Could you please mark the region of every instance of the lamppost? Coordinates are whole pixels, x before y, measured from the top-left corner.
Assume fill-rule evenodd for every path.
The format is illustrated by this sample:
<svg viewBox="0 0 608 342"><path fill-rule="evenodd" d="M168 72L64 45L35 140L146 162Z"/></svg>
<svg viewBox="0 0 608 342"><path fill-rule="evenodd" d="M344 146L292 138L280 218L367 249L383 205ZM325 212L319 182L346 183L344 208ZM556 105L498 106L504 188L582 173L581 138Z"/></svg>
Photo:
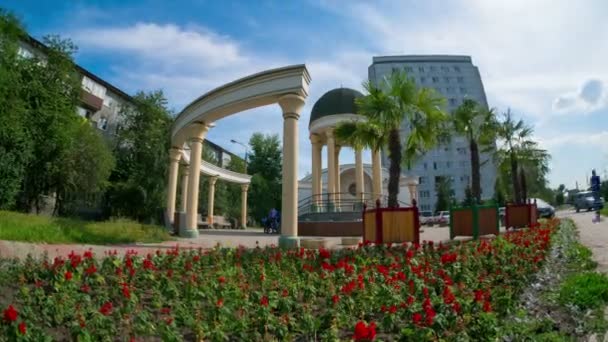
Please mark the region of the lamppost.
<svg viewBox="0 0 608 342"><path fill-rule="evenodd" d="M230 142L233 143L238 144L244 147L245 149L245 159L244 157L245 163L245 173L247 173L247 166L248 150L248 146L245 144L241 142L237 141L233 139L231 139Z"/></svg>

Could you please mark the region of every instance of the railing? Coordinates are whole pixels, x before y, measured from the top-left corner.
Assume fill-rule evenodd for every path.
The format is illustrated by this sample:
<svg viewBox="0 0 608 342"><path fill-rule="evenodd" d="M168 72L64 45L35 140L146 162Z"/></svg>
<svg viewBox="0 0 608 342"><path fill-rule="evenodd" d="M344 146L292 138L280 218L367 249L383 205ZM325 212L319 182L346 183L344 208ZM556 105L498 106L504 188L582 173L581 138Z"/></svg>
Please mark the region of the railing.
<svg viewBox="0 0 608 342"><path fill-rule="evenodd" d="M381 207L388 207L388 195L381 195L379 198L371 193L364 193L362 199L353 197L351 193L325 193L320 195L314 195L306 198L299 201L298 206L298 215L300 216L312 213L321 213L342 212L347 213L362 212L365 206L367 209L375 208L379 203ZM410 204L399 201L399 207L410 207Z"/></svg>

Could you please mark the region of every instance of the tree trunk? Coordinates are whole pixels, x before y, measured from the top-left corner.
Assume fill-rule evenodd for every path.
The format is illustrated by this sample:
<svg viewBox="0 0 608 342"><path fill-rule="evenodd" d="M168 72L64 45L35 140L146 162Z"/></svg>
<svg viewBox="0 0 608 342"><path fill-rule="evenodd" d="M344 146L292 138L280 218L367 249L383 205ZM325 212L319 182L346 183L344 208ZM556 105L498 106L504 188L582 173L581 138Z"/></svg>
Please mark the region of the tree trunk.
<svg viewBox="0 0 608 342"><path fill-rule="evenodd" d="M389 146L389 156L390 162L389 171L388 194L388 207L398 207L399 182L401 170L401 144L399 130L397 129L393 129L390 131L388 144Z"/></svg>
<svg viewBox="0 0 608 342"><path fill-rule="evenodd" d="M511 170L511 174L513 189L513 199L517 205L521 203L521 196L520 185L518 177L518 164L516 159L512 152L510 158Z"/></svg>
<svg viewBox="0 0 608 342"><path fill-rule="evenodd" d="M470 153L472 177L471 191L476 204L481 203L481 195L480 162L479 151L477 143L474 139L470 139Z"/></svg>
<svg viewBox="0 0 608 342"><path fill-rule="evenodd" d="M527 187L525 174L523 169L520 169L520 176L519 174L521 189L521 197L522 203L527 203Z"/></svg>

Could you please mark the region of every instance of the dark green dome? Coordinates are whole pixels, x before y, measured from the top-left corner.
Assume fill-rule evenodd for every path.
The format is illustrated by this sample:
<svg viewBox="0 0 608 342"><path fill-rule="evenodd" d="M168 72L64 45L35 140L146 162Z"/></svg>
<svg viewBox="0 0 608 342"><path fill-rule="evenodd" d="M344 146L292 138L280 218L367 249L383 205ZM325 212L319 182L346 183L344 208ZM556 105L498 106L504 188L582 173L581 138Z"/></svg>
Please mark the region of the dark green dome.
<svg viewBox="0 0 608 342"><path fill-rule="evenodd" d="M345 114L349 113L353 114L357 113L356 108L355 99L363 96L363 94L353 89L347 88L337 88L327 92L318 99L314 105L311 112L309 126L313 122L323 117L338 114Z"/></svg>

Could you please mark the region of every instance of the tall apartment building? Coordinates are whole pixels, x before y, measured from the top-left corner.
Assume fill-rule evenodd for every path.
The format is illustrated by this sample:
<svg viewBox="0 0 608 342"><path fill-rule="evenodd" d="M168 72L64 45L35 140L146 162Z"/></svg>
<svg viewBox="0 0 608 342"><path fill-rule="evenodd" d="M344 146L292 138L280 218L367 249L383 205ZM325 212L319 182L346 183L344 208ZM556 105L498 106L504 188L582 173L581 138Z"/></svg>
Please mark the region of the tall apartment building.
<svg viewBox="0 0 608 342"><path fill-rule="evenodd" d="M478 68L473 64L470 56L444 55L406 55L404 56L387 56L373 57L373 61L368 70L370 82L377 85L394 71L403 70L410 76L414 78L419 87L433 88L446 98L446 111L451 112L460 105L465 98L473 99L487 108L488 104ZM440 177L449 177L452 181L452 186L457 200L464 200L465 190L471 180L470 154L467 140L462 137L454 137L448 146L438 146L418 160L411 170L402 169L403 174L407 173L419 176L418 198L420 210L435 210L435 205L437 200L435 186ZM497 171L490 155L481 153L480 159L482 163L481 172L481 178L482 198L486 199L494 197L494 187ZM402 137L406 137L409 130L407 122L403 123L401 130ZM389 162L385 152L382 158L383 166L388 167Z"/></svg>
<svg viewBox="0 0 608 342"><path fill-rule="evenodd" d="M81 77L81 85L82 89L80 102L76 109L79 115L88 119L92 126L97 128L103 136L110 139L116 135L121 123L120 113L123 107L133 104L133 98L128 94L80 66L76 65L77 70ZM19 53L22 57L27 58L35 56L44 58L45 49L48 49L43 43L30 36L25 40L20 42ZM206 139L204 143L205 147L209 149L221 167L226 167L233 157L240 158L218 145Z"/></svg>

